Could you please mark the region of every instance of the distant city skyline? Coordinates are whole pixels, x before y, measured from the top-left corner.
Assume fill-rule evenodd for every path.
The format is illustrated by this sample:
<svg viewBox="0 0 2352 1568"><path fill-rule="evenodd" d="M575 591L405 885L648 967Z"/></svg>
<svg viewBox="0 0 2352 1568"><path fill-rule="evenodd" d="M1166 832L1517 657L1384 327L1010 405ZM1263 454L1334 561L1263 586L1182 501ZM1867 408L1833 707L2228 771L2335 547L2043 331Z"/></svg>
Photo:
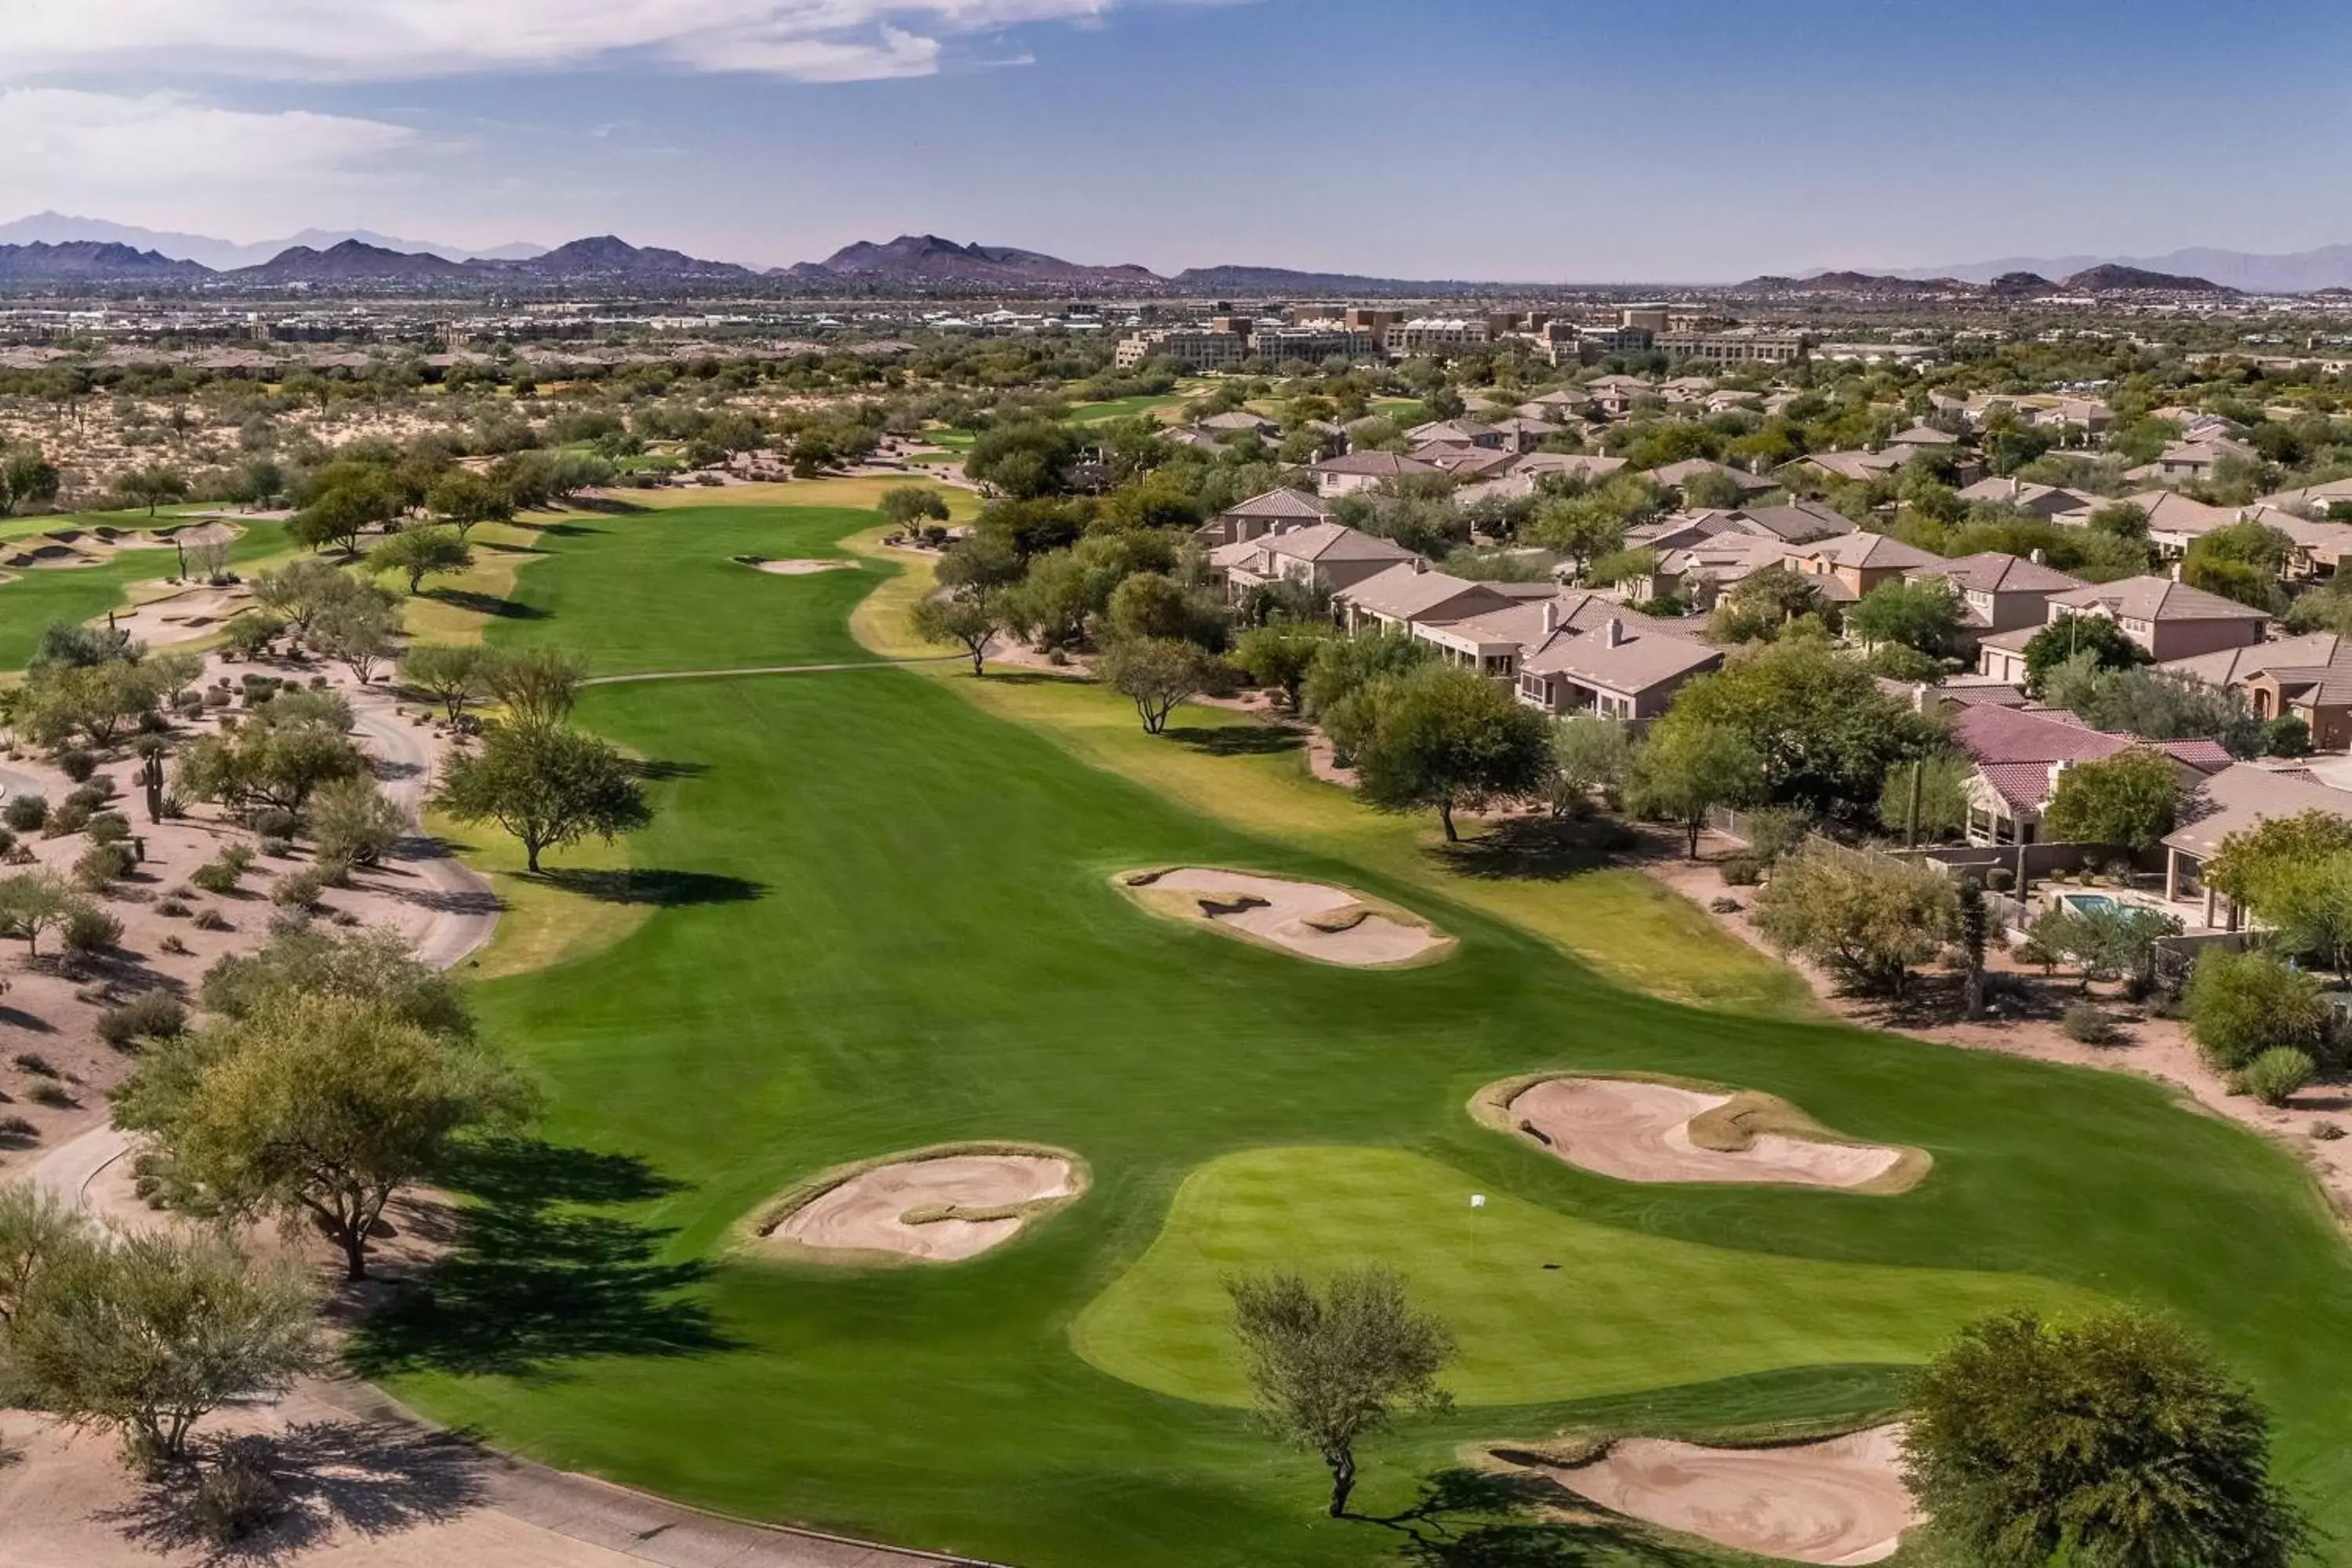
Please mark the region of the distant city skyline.
<svg viewBox="0 0 2352 1568"><path fill-rule="evenodd" d="M0 68L0 133L18 153L0 179L0 221L46 210L248 243L310 228L415 235L468 249L604 233L759 267L820 258L848 240L925 232L1162 271L1228 262L1437 279L1713 281L1825 267L1912 269L2010 256L2158 255L2190 246L2285 253L2352 239L2336 174L2347 129L2328 74L2352 43L2352 16L2306 0L2266 4L2257 25L2231 26L2182 0L2087 0L2065 7L1989 0L1962 15L1912 0L1489 0L1468 6L1397 0L376 0L361 12L329 0L74 0L14 16ZM2293 107L2278 135L2251 134L2248 104Z"/></svg>

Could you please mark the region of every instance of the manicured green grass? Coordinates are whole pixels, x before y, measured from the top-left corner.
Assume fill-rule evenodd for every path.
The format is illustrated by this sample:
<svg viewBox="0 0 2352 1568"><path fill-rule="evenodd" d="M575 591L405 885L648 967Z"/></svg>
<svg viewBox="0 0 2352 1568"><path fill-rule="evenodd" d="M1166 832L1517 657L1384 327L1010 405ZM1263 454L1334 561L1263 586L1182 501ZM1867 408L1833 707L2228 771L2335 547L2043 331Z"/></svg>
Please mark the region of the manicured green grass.
<svg viewBox="0 0 2352 1568"><path fill-rule="evenodd" d="M1461 1405L1503 1405L1601 1395L1834 1362L1916 1363L1975 1316L2026 1306L2062 1312L2096 1308L2098 1298L2025 1277L1822 1262L1632 1234L1500 1193L1470 1208L1475 1184L1460 1171L1399 1150L1311 1146L1232 1153L1193 1171L1178 1192L1167 1225L1142 1258L1078 1317L1073 1340L1089 1363L1147 1388L1222 1405L1247 1405L1250 1389L1232 1335L1227 1279L1290 1268L1314 1274L1370 1263L1403 1273L1417 1304L1441 1316L1458 1338L1460 1355L1445 1381Z"/></svg>
<svg viewBox="0 0 2352 1568"><path fill-rule="evenodd" d="M130 584L164 577L175 568L175 557L171 550L131 549L90 567L26 569L0 585L0 671L20 669L30 658L46 626L58 621L82 622L123 605ZM286 553L284 526L276 522L247 522L233 549L232 563L245 573ZM100 521L125 527L148 525L143 513L89 514L34 520L47 528L89 527Z"/></svg>
<svg viewBox="0 0 2352 1568"><path fill-rule="evenodd" d="M2339 1534L2352 1525L2352 1392L2340 1347L2352 1333L2352 1264L2308 1177L2283 1152L2144 1082L1822 1025L1682 1007L1617 986L1468 892L1486 884L1356 858L1278 788L1255 832L1241 828L1280 759L1202 752L1179 773L1088 764L1081 746L966 700L1030 687L881 669L593 688L577 718L654 763L659 817L625 849L632 871L577 893L647 902L652 917L593 961L478 986L484 1033L520 1057L545 1087L539 1147L473 1175L483 1212L429 1297L370 1326L356 1358L423 1408L545 1458L746 1514L801 1521L1037 1567L1370 1563L1394 1558L1395 1531L1318 1517L1319 1466L1265 1441L1236 1409L1154 1392L1088 1364L1071 1336L1089 1303L1151 1293L1154 1242L1199 1232L1171 1209L1188 1176L1315 1145L1395 1177L1350 1181L1349 1214L1267 1212L1286 1258L1335 1258L1392 1203L1402 1233L1447 1226L1475 1190L1567 1267L1492 1300L1417 1266L1476 1352L1462 1374L1486 1399L1514 1333L1545 1359L1544 1403L1472 1405L1374 1448L1364 1509L1397 1508L1462 1442L1586 1425L1682 1427L1881 1413L1894 1395L1885 1357L1910 1357L1990 1273L2168 1307L2215 1342L2276 1412L2282 1474ZM794 581L708 566L739 549L794 555L871 519L717 506L595 520L592 531L548 536L516 589L546 620L499 619L493 636L562 637L638 666L812 661L840 649L845 633L815 614L751 614L759 591L859 584L848 573ZM1612 1183L1475 1125L1464 1105L1477 1086L1517 1072L1583 1068L1686 1075L1777 1092L1848 1136L1927 1149L1933 1173L1900 1196ZM966 1265L846 1272L740 1261L729 1240L740 1217L810 1171L891 1150L986 1137L1067 1146L1091 1163L1088 1195L1028 1236ZM1354 886L1428 916L1462 941L1447 963L1388 973L1321 966L1147 915L1109 884L1119 867L1177 862L1256 867ZM1661 949L1654 907L1626 901L1611 915ZM1829 1300L1823 1281L1848 1275L1856 1306ZM1219 1231L1267 1257L1268 1237ZM1197 1274L1171 1300L1202 1300Z"/></svg>

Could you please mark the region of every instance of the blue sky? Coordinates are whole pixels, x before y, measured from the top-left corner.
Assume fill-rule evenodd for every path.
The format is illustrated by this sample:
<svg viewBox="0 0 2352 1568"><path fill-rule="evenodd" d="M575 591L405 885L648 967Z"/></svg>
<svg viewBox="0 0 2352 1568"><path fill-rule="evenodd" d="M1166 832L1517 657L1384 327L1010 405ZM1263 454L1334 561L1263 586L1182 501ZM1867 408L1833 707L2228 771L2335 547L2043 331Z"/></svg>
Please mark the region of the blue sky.
<svg viewBox="0 0 2352 1568"><path fill-rule="evenodd" d="M1439 278L1714 279L1823 265L1929 265L2012 254L2154 253L2189 244L2277 251L2351 240L2338 68L2352 43L2352 7L2293 0L2235 7L2172 0L8 0L10 47L0 57L0 144L26 150L0 169L0 218L45 207L248 241L307 226L362 226L476 246L604 232L761 265L820 257L846 240L924 230L1161 269L1230 260Z"/></svg>

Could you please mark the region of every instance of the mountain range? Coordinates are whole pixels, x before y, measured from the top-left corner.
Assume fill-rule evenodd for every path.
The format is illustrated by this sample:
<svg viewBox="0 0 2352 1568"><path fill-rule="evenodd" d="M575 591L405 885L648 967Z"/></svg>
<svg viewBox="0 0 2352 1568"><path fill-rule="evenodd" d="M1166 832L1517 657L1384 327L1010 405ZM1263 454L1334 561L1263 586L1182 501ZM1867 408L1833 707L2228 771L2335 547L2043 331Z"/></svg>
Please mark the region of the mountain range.
<svg viewBox="0 0 2352 1568"><path fill-rule="evenodd" d="M2191 247L2147 257L2081 255L2053 258L2016 257L1916 269L1890 269L1889 276L1913 279L1948 278L1965 282L1988 283L2006 272L2031 272L2052 278L2064 277L2102 266L2120 266L2147 271L2200 278L2247 293L2304 293L2329 288L2352 287L2352 245L2334 245L2292 253L2264 254L2209 247Z"/></svg>
<svg viewBox="0 0 2352 1568"><path fill-rule="evenodd" d="M2114 262L2085 267L2055 280L2031 269L2009 269L1983 280L1948 275L1874 274L1850 270L1820 271L1799 278L1767 275L1733 286L1732 293L1926 299L1941 298L2012 301L2062 295L2127 293L2201 294L2234 297L2242 292L2202 277L2156 271Z"/></svg>
<svg viewBox="0 0 2352 1568"><path fill-rule="evenodd" d="M351 238L382 249L411 253L428 252L451 259L526 259L544 252L544 247L518 242L481 250L397 237L365 230L330 231L312 228L280 239L244 244L201 235L156 230L47 211L0 224L0 245L61 244L89 241L123 245L135 251L153 251L164 258L194 262L218 272L266 262L296 246L324 250Z"/></svg>

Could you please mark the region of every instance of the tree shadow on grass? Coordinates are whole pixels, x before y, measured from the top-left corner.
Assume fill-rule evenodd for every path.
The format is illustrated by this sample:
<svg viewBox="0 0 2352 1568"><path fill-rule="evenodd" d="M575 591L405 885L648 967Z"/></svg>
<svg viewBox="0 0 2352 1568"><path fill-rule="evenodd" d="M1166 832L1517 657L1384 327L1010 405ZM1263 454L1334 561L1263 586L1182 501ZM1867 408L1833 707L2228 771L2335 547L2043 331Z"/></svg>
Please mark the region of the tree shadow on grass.
<svg viewBox="0 0 2352 1568"><path fill-rule="evenodd" d="M677 1192L677 1184L634 1157L560 1147L531 1139L502 1139L469 1146L444 1176L448 1184L477 1200L467 1211L463 1246L437 1263L416 1287L359 1326L345 1352L352 1370L367 1379L425 1370L548 1382L567 1375L564 1363L602 1356L672 1357L706 1355L737 1348L713 1323L707 1305L688 1293L709 1279L712 1267L702 1260L665 1261L660 1253L672 1232L594 1210Z"/></svg>
<svg viewBox="0 0 2352 1568"><path fill-rule="evenodd" d="M675 762L658 759L644 759L628 763L628 767L635 777L651 782L703 776L710 771L708 763L688 762Z"/></svg>
<svg viewBox="0 0 2352 1568"><path fill-rule="evenodd" d="M1621 863L1635 841L1627 829L1614 819L1598 816L1580 820L1541 817L1513 818L1496 824L1477 837L1433 847L1428 853L1447 869L1460 876L1482 879L1557 880Z"/></svg>
<svg viewBox="0 0 2352 1568"><path fill-rule="evenodd" d="M1630 1563L1656 1568L1700 1568L1701 1560L1623 1522L1612 1520L1565 1521L1543 1516L1546 1506L1564 1500L1560 1488L1534 1476L1453 1468L1424 1477L1419 1497L1411 1507L1391 1516L1348 1515L1350 1519L1401 1532L1406 1537L1398 1559L1417 1568L1622 1568Z"/></svg>
<svg viewBox="0 0 2352 1568"><path fill-rule="evenodd" d="M537 620L548 618L549 611L517 600L468 589L445 586L429 590L425 596L457 608L501 619Z"/></svg>
<svg viewBox="0 0 2352 1568"><path fill-rule="evenodd" d="M1298 731L1263 725L1238 725L1234 726L1171 728L1164 731L1167 738L1194 751L1215 756L1249 756L1279 754L1302 750L1307 738Z"/></svg>
<svg viewBox="0 0 2352 1568"><path fill-rule="evenodd" d="M680 870L634 868L604 869L572 868L541 871L532 879L601 902L663 908L676 908L749 902L765 896L765 884L728 875Z"/></svg>

